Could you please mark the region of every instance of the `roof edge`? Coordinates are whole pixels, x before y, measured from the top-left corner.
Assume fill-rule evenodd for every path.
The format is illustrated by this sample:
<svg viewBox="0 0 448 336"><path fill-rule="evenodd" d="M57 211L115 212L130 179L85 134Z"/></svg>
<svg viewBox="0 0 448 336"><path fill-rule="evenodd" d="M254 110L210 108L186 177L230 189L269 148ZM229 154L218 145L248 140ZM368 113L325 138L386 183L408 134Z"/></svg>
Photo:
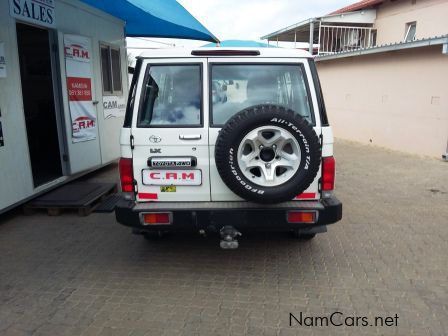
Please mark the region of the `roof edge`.
<svg viewBox="0 0 448 336"><path fill-rule="evenodd" d="M314 57L316 61L323 61L351 57L373 54L410 49L432 46L439 45L448 45L448 33L447 35L437 36L413 41L409 42L403 42L387 44L382 45L369 48L361 49L353 51L335 53L328 55Z"/></svg>
<svg viewBox="0 0 448 336"><path fill-rule="evenodd" d="M356 11L368 8L373 6L378 5L384 2L384 0L361 0L361 1L354 3L339 9L328 14L327 15L341 14L349 12Z"/></svg>
<svg viewBox="0 0 448 336"><path fill-rule="evenodd" d="M306 25L312 22L316 22L321 18L319 17L312 17L314 18L310 18L291 25L281 29L273 32L264 36L260 37L261 40L269 39L269 38L280 34L295 28Z"/></svg>

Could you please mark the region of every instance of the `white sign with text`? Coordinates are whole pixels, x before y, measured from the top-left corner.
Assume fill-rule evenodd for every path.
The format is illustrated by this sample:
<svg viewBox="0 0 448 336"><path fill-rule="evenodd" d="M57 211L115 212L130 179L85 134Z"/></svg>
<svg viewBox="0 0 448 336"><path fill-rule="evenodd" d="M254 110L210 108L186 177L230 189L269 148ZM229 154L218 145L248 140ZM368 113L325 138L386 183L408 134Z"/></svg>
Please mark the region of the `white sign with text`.
<svg viewBox="0 0 448 336"><path fill-rule="evenodd" d="M106 119L120 117L124 117L126 108L126 102L124 97L122 96L103 96L103 104L104 118Z"/></svg>
<svg viewBox="0 0 448 336"><path fill-rule="evenodd" d="M96 139L97 129L97 120L96 111L92 103L92 78L93 76L91 66L91 42L90 38L76 35L65 34L64 37L64 48L69 106L72 124L72 141L74 143Z"/></svg>
<svg viewBox="0 0 448 336"><path fill-rule="evenodd" d="M9 0L10 8L10 15L20 20L36 24L37 25L49 27L55 27L55 0Z"/></svg>

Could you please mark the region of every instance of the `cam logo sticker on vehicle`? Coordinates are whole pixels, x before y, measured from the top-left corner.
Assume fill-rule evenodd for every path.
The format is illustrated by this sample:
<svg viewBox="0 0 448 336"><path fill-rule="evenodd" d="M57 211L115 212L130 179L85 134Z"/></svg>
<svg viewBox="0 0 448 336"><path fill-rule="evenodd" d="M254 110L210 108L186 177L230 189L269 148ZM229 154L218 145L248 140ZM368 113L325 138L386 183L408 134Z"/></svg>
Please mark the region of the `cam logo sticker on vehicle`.
<svg viewBox="0 0 448 336"><path fill-rule="evenodd" d="M166 186L173 185L173 186L180 185L185 186L183 185L197 186L202 184L202 174L201 170L158 170L144 169L142 172L142 181L144 185Z"/></svg>

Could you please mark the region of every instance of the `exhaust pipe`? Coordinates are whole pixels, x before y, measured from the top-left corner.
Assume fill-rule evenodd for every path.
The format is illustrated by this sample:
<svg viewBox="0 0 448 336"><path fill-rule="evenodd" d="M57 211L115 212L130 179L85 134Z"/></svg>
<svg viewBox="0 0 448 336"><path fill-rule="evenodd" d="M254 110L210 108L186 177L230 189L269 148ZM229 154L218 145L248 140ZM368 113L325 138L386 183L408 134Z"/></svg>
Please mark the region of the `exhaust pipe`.
<svg viewBox="0 0 448 336"><path fill-rule="evenodd" d="M221 239L220 243L220 247L223 249L237 249L239 246L238 240L236 239L237 237L243 235L232 226L225 226L221 228L220 233Z"/></svg>

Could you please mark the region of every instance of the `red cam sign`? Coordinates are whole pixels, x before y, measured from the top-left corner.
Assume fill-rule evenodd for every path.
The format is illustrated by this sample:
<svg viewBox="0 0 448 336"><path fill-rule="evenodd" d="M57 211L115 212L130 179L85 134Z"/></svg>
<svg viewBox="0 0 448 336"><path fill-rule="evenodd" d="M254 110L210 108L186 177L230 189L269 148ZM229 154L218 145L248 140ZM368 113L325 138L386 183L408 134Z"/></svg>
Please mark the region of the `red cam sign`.
<svg viewBox="0 0 448 336"><path fill-rule="evenodd" d="M64 34L64 51L66 67L67 85L67 90L70 112L72 123L72 139L73 143L96 139L97 133L97 118L95 109L92 103L92 72L90 60L91 50L91 42L90 38L74 35Z"/></svg>
<svg viewBox="0 0 448 336"><path fill-rule="evenodd" d="M91 78L69 77L67 79L67 87L68 91L69 101L92 101L91 82Z"/></svg>
<svg viewBox="0 0 448 336"><path fill-rule="evenodd" d="M201 185L202 181L202 177L201 170L152 170L146 169L142 171L143 177L143 185L154 185L158 186L169 185L174 185L178 186L187 185Z"/></svg>
<svg viewBox="0 0 448 336"><path fill-rule="evenodd" d="M89 50L87 50L84 46L77 44L72 44L64 46L64 50L65 58L68 59L72 59L78 61L85 62L89 62L90 60Z"/></svg>

